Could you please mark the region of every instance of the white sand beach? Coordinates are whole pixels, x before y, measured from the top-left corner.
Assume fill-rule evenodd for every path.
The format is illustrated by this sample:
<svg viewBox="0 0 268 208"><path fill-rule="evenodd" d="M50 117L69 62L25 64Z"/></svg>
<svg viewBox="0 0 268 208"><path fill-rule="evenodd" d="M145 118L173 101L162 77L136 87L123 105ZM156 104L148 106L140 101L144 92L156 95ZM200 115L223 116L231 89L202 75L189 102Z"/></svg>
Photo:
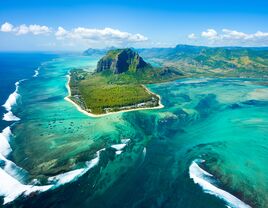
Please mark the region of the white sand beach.
<svg viewBox="0 0 268 208"><path fill-rule="evenodd" d="M152 92L147 88L143 85L142 85L148 93L155 95L159 98L159 105L155 107L146 107L142 108L142 107L130 109L117 111L113 112L111 112L103 114L98 114L98 115L90 113L84 110L76 103L70 99L71 95L71 90L69 85L70 83L71 77L68 73L67 77L68 81L67 82L66 87L68 91L68 94L64 99L69 102L73 104L77 109L79 111L83 113L88 116L98 118L96 117L101 117L113 114L126 112L142 110L151 110L164 108L164 106L161 102L161 97L158 95Z"/></svg>

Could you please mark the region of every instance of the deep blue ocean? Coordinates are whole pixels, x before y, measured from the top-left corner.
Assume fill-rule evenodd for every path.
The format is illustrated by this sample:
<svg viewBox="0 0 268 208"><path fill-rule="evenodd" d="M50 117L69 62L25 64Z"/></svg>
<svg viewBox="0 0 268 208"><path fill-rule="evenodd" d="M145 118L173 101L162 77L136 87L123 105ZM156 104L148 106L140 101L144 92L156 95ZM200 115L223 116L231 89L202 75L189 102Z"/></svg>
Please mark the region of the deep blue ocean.
<svg viewBox="0 0 268 208"><path fill-rule="evenodd" d="M24 53L16 52L0 52L0 106L1 104L0 111L0 115L2 116L6 113L6 109L2 106L5 102L11 93L15 91L15 83L21 80L30 78L34 75L35 71L40 65L41 63L52 59L56 57L56 55L49 53L28 53L22 52ZM11 123L0 119L0 132Z"/></svg>

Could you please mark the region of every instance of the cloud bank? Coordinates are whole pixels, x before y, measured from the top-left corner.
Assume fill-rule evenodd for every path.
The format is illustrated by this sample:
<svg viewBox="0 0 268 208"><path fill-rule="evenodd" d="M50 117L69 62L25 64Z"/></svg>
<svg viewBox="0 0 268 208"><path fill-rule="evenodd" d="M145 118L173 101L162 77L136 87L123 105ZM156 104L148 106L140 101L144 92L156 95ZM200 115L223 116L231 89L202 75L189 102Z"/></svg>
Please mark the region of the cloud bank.
<svg viewBox="0 0 268 208"><path fill-rule="evenodd" d="M0 31L3 32L12 32L13 30L13 25L7 22L5 22L5 23L1 25L1 27Z"/></svg>
<svg viewBox="0 0 268 208"><path fill-rule="evenodd" d="M75 40L83 40L91 42L101 42L105 43L109 42L113 44L131 43L135 43L147 41L149 39L148 38L140 34L133 34L115 29L111 28L97 29L88 28L80 27L75 28L69 31L65 29L62 27L58 27L57 31L55 33L56 38L60 40L66 40L64 39Z"/></svg>
<svg viewBox="0 0 268 208"><path fill-rule="evenodd" d="M13 33L17 35L33 34L34 35L47 34L51 33L51 29L49 27L45 26L43 26L35 24L27 25L23 24L15 27L15 26L10 23L6 22L5 23L1 25L0 31L3 32L9 33Z"/></svg>
<svg viewBox="0 0 268 208"><path fill-rule="evenodd" d="M191 39L196 39L196 35L193 33L192 33L188 35L188 38Z"/></svg>
<svg viewBox="0 0 268 208"><path fill-rule="evenodd" d="M44 25L32 24L28 25L24 24L18 25L14 25L8 22L4 22L0 27L0 32L13 34L17 36L30 35L38 36L43 35L48 36L53 44L49 44L56 47L61 46L69 48L80 47L82 48L87 47L104 47L108 46L127 47L131 46L138 47L146 45L147 46L154 46L154 41L148 41L149 39L145 36L139 33L131 33L108 27L102 29L82 27L78 27L67 29L61 26L54 28ZM213 46L268 46L268 32L258 31L254 33L247 33L235 30L227 29L218 30L211 28L208 29L197 34L192 33L187 36L189 44L195 44ZM175 41L173 45L177 45Z"/></svg>
<svg viewBox="0 0 268 208"><path fill-rule="evenodd" d="M200 44L215 45L228 45L247 46L268 46L268 32L256 31L258 32L252 33L245 33L240 31L227 29L223 29L219 32L218 32L214 29L210 28L205 31L202 31L199 36L193 33L188 35L188 40L194 39L198 40Z"/></svg>
<svg viewBox="0 0 268 208"><path fill-rule="evenodd" d="M71 46L87 44L88 45L96 46L100 45L105 46L112 45L116 46L125 45L131 45L131 44L144 42L148 40L148 38L138 33L134 34L107 27L103 29L87 28L83 27L77 27L70 30L67 30L61 26L56 29L54 29L44 25L31 24L31 25L22 24L18 26L15 26L8 22L6 22L1 25L0 30L1 32L14 34L18 36L30 34L33 35L52 35L63 44L66 46Z"/></svg>

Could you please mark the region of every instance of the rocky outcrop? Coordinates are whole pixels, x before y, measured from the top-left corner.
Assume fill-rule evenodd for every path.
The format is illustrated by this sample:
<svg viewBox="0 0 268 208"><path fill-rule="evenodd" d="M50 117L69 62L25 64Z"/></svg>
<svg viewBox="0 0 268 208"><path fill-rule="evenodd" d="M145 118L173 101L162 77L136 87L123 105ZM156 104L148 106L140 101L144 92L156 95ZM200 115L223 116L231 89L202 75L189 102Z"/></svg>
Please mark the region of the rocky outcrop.
<svg viewBox="0 0 268 208"><path fill-rule="evenodd" d="M137 52L129 48L125 49L120 49L112 50L108 51L106 55L98 61L96 72L102 72L108 70L112 71L115 74L120 74L128 71L133 72L135 72L143 70L151 67L151 65L147 63L141 58Z"/></svg>

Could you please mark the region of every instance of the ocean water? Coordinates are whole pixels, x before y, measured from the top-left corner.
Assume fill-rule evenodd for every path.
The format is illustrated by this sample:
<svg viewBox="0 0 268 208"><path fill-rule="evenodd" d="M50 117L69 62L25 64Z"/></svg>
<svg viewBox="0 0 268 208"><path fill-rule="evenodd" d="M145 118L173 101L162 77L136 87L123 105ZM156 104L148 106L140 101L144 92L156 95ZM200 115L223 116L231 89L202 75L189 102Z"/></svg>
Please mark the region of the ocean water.
<svg viewBox="0 0 268 208"><path fill-rule="evenodd" d="M226 79L209 78L183 79L167 83L149 85L150 90L160 95L165 108L161 109L136 111L124 113L118 113L98 118L89 117L80 112L70 103L64 99L67 95L66 83L68 71L73 68L82 68L89 71L94 71L98 59L73 55L58 55L58 57L44 57L43 61L28 57L22 60L36 60L35 64L29 64L28 75L18 69L25 65L13 70L16 75L10 75L2 80L5 92L1 91L1 100L4 105L9 96L15 89L15 83L21 79L28 79L17 83L17 96L13 96L17 104L5 106L2 113L12 112L13 121L6 122L0 135L0 193L4 206L41 207L181 207L185 208L250 207L265 207L268 202L268 169L266 165L268 158L268 89L267 80L230 78ZM39 74L33 71L39 66ZM9 59L4 59L7 66Z"/></svg>
<svg viewBox="0 0 268 208"><path fill-rule="evenodd" d="M8 53L2 51L0 54L0 104L4 104L8 98L10 94L14 92L16 88L15 83L21 80L28 78L32 76L36 73L35 70L37 70L41 63L47 60L49 60L57 56L53 54L43 53L16 53L12 52ZM2 129L11 123L1 119L0 122L0 129ZM7 112L5 108L1 107L0 110L0 114L2 115Z"/></svg>

